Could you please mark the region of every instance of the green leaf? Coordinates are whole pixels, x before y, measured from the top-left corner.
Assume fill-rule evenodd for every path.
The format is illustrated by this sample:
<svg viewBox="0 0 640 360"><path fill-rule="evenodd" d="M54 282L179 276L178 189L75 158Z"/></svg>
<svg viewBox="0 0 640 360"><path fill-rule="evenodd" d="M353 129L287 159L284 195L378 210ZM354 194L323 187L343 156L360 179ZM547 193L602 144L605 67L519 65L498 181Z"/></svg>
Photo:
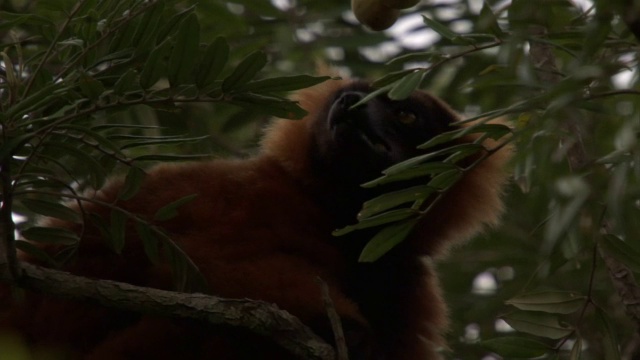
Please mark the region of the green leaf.
<svg viewBox="0 0 640 360"><path fill-rule="evenodd" d="M150 225L145 223L139 222L136 225L136 229L141 241L142 241L145 252L150 261L154 264L160 264L159 244L159 240L154 236Z"/></svg>
<svg viewBox="0 0 640 360"><path fill-rule="evenodd" d="M551 349L543 343L533 339L521 337L512 337L502 337L486 340L481 343L482 346L492 351L505 358L538 358L548 353Z"/></svg>
<svg viewBox="0 0 640 360"><path fill-rule="evenodd" d="M403 70L395 72L390 73L372 83L372 86L379 89L388 86L413 73L417 70L414 69L406 69L408 70Z"/></svg>
<svg viewBox="0 0 640 360"><path fill-rule="evenodd" d="M384 194L368 201L364 202L362 209L357 215L358 220L363 220L382 212L396 207L405 203L423 199L429 196L433 191L432 187L425 185L420 185Z"/></svg>
<svg viewBox="0 0 640 360"><path fill-rule="evenodd" d="M250 93L248 94L240 94L236 95L229 101L230 103L241 107L245 110L249 110L270 115L281 118L288 119L300 119L307 115L306 110L300 108L297 102L281 98L259 95Z"/></svg>
<svg viewBox="0 0 640 360"><path fill-rule="evenodd" d="M158 33L156 40L158 42L163 41L173 35L179 25L193 13L196 7L195 5L191 5L180 12L174 15L166 22Z"/></svg>
<svg viewBox="0 0 640 360"><path fill-rule="evenodd" d="M362 187L369 188L393 182L412 179L420 177L431 176L439 174L449 170L458 169L456 165L447 163L435 162L431 162L413 166L402 171L391 174L386 174L367 183L361 185Z"/></svg>
<svg viewBox="0 0 640 360"><path fill-rule="evenodd" d="M137 194L146 176L146 172L142 169L136 166L131 166L125 178L125 181L120 191L119 190L118 198L122 200L126 200L130 199Z"/></svg>
<svg viewBox="0 0 640 360"><path fill-rule="evenodd" d="M429 187L438 191L442 191L452 186L462 177L463 173L458 169L453 169L441 173L434 177L428 184Z"/></svg>
<svg viewBox="0 0 640 360"><path fill-rule="evenodd" d="M424 72L417 70L404 77L393 85L391 89L388 93L388 97L393 100L400 100L405 99L411 95L415 91L422 81L424 76Z"/></svg>
<svg viewBox="0 0 640 360"><path fill-rule="evenodd" d="M222 84L222 88L223 92L228 92L236 89L249 82L267 63L267 57L265 53L260 51L253 52L243 59L229 76L225 78Z"/></svg>
<svg viewBox="0 0 640 360"><path fill-rule="evenodd" d="M165 154L151 154L147 155L143 155L135 157L131 160L140 162L143 161L177 161L196 160L200 160L210 158L212 154L195 154L187 155Z"/></svg>
<svg viewBox="0 0 640 360"><path fill-rule="evenodd" d="M450 40L454 40L458 35L456 33L449 29L449 27L423 15L423 19L424 23L437 33L445 38Z"/></svg>
<svg viewBox="0 0 640 360"><path fill-rule="evenodd" d="M358 262L373 262L377 260L403 241L413 228L417 222L417 218L414 218L387 226L377 233L365 246L361 253Z"/></svg>
<svg viewBox="0 0 640 360"><path fill-rule="evenodd" d="M503 37L504 33L497 22L497 18L491 8L489 4L485 0L482 7L478 18L477 27L479 31L487 31L499 38Z"/></svg>
<svg viewBox="0 0 640 360"><path fill-rule="evenodd" d="M503 318L510 326L517 330L538 336L557 340L568 336L572 334L574 329L563 326L559 323L556 315L540 312L515 312Z"/></svg>
<svg viewBox="0 0 640 360"><path fill-rule="evenodd" d="M619 342L616 335L615 329L609 317L605 311L599 307L596 307L595 317L598 331L600 334L601 344L603 351L603 358L609 360L620 360L621 358L619 347Z"/></svg>
<svg viewBox="0 0 640 360"><path fill-rule="evenodd" d="M67 124L59 127L59 129L68 130L79 132L83 134L82 138L84 141L92 146L100 147L101 151L109 152L113 155L119 157L125 158L126 157L124 153L122 153L116 144L103 136L101 134L86 126L81 125Z"/></svg>
<svg viewBox="0 0 640 360"><path fill-rule="evenodd" d="M549 243L553 244L567 231L583 209L583 206L589 197L590 191L589 185L580 176L570 176L558 180L556 186L559 192L570 199L564 203L558 204L546 224L544 237Z"/></svg>
<svg viewBox="0 0 640 360"><path fill-rule="evenodd" d="M599 242L599 244L606 253L623 263L635 272L640 272L640 252L616 236L609 234L604 234Z"/></svg>
<svg viewBox="0 0 640 360"><path fill-rule="evenodd" d="M181 23L175 38L174 46L169 59L169 74L168 72L169 81L172 87L183 84L190 84L194 83L194 68L195 62L198 56L200 36L200 27L197 16L192 13Z"/></svg>
<svg viewBox="0 0 640 360"><path fill-rule="evenodd" d="M109 236L108 240L113 249L117 254L121 254L123 247L124 249L126 234L126 225L128 218L127 214L118 209L114 209L111 211L110 222Z"/></svg>
<svg viewBox="0 0 640 360"><path fill-rule="evenodd" d="M71 144L58 141L51 141L46 144L47 149L56 148L61 149L65 154L76 159L78 163L83 164L85 168L90 176L91 185L96 189L102 187L106 179L107 175L105 170L102 166L93 156L82 149L77 148L72 142Z"/></svg>
<svg viewBox="0 0 640 360"><path fill-rule="evenodd" d="M203 57L197 68L196 83L199 89L211 86L218 78L218 77L222 72L229 59L229 45L224 37L218 37L205 49Z"/></svg>
<svg viewBox="0 0 640 360"><path fill-rule="evenodd" d="M137 71L133 69L130 69L124 73L118 80L115 84L113 90L116 95L123 95L128 92L132 91L136 91L141 89L139 81L139 75Z"/></svg>
<svg viewBox="0 0 640 360"><path fill-rule="evenodd" d="M457 129L450 131L439 134L435 136L426 142L422 144L417 147L419 149L426 149L440 145L461 137L461 132L462 134L463 129Z"/></svg>
<svg viewBox="0 0 640 360"><path fill-rule="evenodd" d="M150 7L145 10L144 14L138 23L137 27L133 35L132 42L134 46L136 55L146 52L151 47L155 46L157 29L159 24L162 19L162 15L164 10L164 1L156 1L151 3Z"/></svg>
<svg viewBox="0 0 640 360"><path fill-rule="evenodd" d="M61 245L75 245L81 240L76 233L70 230L63 228L58 228L34 226L21 231L21 235L28 240L41 243Z"/></svg>
<svg viewBox="0 0 640 360"><path fill-rule="evenodd" d="M577 293L560 291L546 291L542 292L538 292L525 294L506 300L506 304L512 305L522 310L531 311L540 311L550 313L569 314L575 312L583 307L586 299L586 297Z"/></svg>
<svg viewBox="0 0 640 360"><path fill-rule="evenodd" d="M12 13L4 11L0 11L0 19L2 19L2 22L0 22L0 32L3 32L15 29L18 26L26 23L31 26L51 26L52 24L51 20L46 17L33 14L24 14Z"/></svg>
<svg viewBox="0 0 640 360"><path fill-rule="evenodd" d="M149 89L159 81L162 77L167 76L167 66L166 57L168 56L171 49L171 39L167 39L154 48L151 52L145 63L140 75L140 84L143 89Z"/></svg>
<svg viewBox="0 0 640 360"><path fill-rule="evenodd" d="M38 112L44 107L62 97L62 94L66 93L69 89L64 82L58 82L56 83L52 83L44 87L32 94L22 99L16 104L8 109L4 115L9 119L19 119L24 117L27 113Z"/></svg>
<svg viewBox="0 0 640 360"><path fill-rule="evenodd" d="M332 78L328 76L320 76L318 77L306 75L298 75L296 76L288 76L272 78L250 82L240 88L241 91L247 91L260 93L275 92L281 92L292 91L313 86Z"/></svg>
<svg viewBox="0 0 640 360"><path fill-rule="evenodd" d="M488 137L495 140L499 139L513 132L510 127L503 124L489 123L479 123L469 126L460 129L461 131L458 137L462 137L468 134L483 133L487 134Z"/></svg>
<svg viewBox="0 0 640 360"><path fill-rule="evenodd" d="M16 240L15 245L17 249L22 251L28 254L45 263L55 267L58 266L56 260L52 257L45 251L41 248L28 241L20 240Z"/></svg>
<svg viewBox="0 0 640 360"><path fill-rule="evenodd" d="M165 221L173 218L177 216L179 212L178 213L178 208L194 200L199 194L192 194L183 197L169 204L164 206L157 211L154 216L154 221Z"/></svg>
<svg viewBox="0 0 640 360"><path fill-rule="evenodd" d="M382 225L399 221L407 219L411 217L417 217L419 213L416 210L404 208L390 211L371 217L361 221L356 224L347 226L341 229L334 231L333 234L335 236L341 236L353 231L366 228Z"/></svg>
<svg viewBox="0 0 640 360"><path fill-rule="evenodd" d="M198 137L181 137L183 136L173 137L163 136L152 138L148 140L138 140L133 142L127 143L122 145L122 149L129 149L137 147L148 146L162 145L179 144L184 145L201 141L210 137L209 135L205 135Z"/></svg>
<svg viewBox="0 0 640 360"><path fill-rule="evenodd" d="M2 144L0 147L0 161L4 162L8 158L13 156L19 151L20 151L23 146L31 140L34 139L35 135L31 133L26 134L10 138L7 142Z"/></svg>
<svg viewBox="0 0 640 360"><path fill-rule="evenodd" d="M482 145L470 143L456 145L409 159L394 165L383 171L384 175L393 175L429 161L440 159L445 155L452 154L462 151L478 150L483 149Z"/></svg>
<svg viewBox="0 0 640 360"><path fill-rule="evenodd" d="M78 212L60 203L41 199L32 199L27 198L21 199L21 203L28 209L38 214L63 220L75 223L81 223L81 218Z"/></svg>

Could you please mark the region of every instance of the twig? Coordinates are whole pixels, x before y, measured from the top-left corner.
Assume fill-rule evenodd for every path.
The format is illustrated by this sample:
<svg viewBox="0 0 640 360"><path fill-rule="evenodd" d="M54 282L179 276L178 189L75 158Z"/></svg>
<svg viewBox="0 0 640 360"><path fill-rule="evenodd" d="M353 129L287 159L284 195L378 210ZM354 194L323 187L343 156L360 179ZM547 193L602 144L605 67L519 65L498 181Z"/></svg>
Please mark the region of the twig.
<svg viewBox="0 0 640 360"><path fill-rule="evenodd" d="M335 340L337 353L337 360L347 360L349 359L347 346L341 321L331 298L327 284L319 277L317 277L316 281L321 288L322 297L325 307L333 332Z"/></svg>

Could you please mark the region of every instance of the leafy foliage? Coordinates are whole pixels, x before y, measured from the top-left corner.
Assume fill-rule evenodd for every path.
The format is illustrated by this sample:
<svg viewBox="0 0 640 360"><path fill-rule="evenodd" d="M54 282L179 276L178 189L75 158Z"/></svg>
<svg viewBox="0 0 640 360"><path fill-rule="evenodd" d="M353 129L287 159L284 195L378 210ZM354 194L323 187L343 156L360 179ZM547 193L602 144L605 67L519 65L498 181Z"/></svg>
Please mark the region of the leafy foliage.
<svg viewBox="0 0 640 360"><path fill-rule="evenodd" d="M300 75L314 71L314 59L324 60L352 75L373 78L380 92L400 99L416 88L425 88L443 97L471 121L505 116L513 119L513 130L483 122L438 137L423 146L428 148L469 133L515 143L514 182L508 194L508 210L502 227L456 251L438 265L451 309L453 327L449 338L456 358L503 358L617 359L634 352L634 324L639 320L621 302L603 256L625 265L633 276L640 272L638 207L639 171L638 39L633 37L632 15L640 13L637 2L620 0L571 3L563 0L525 1L426 1L404 12L397 26L384 33L371 33L359 26L349 14L347 1L268 2L256 0L222 2L137 1L51 0L0 2L1 73L0 80L1 167L6 176L2 181L3 208L25 215L41 214L75 222L79 221L60 200L80 198L83 191L100 186L109 173L127 173L121 199L135 195L148 162L189 158L194 154L227 153L242 154L255 143L264 114L295 118L304 114L282 94L327 79ZM363 261L373 261L398 242L428 205L423 199L440 195L471 165L462 166L465 157L483 150L478 144L442 150L395 166L365 186L429 175L431 183L369 200L364 206L358 223L339 232L386 225L363 254ZM122 214L135 223L150 259L172 258L178 279L188 279L189 265L164 233L129 214ZM22 236L69 245L54 263L72 256L76 239L25 223L20 226ZM101 224L106 234L120 234L121 224ZM17 248L37 252L28 242L17 241ZM112 236L114 252L127 240ZM432 162L444 154L446 161Z"/></svg>

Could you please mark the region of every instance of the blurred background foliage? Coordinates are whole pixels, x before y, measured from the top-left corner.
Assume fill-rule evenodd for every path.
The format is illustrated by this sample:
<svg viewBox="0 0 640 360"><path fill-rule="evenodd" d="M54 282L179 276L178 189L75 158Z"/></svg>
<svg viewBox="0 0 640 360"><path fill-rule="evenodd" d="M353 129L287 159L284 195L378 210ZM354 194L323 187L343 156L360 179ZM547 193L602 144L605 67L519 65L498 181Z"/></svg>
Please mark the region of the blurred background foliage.
<svg viewBox="0 0 640 360"><path fill-rule="evenodd" d="M373 33L357 23L346 0L309 0L163 1L164 8L147 29L139 26L140 16L127 31L104 31L122 18L152 3L136 1L0 0L0 38L3 54L0 77L3 170L22 169L21 157L30 157L38 141L22 139L50 121L87 109L87 116L74 116L72 124L95 131L87 134L78 129L48 128L46 136L92 137L79 148L97 161L60 146L35 162L26 189L53 188L54 184L35 184L44 174L64 183L90 177L97 186L105 174L162 157L140 158L149 154L243 156L252 153L271 114L298 114L280 98L290 89L310 85L311 79L279 88L246 87L260 79L314 73L318 62L326 63L351 76L379 79L398 71L416 68L423 76L420 87L439 95L466 117L502 113L512 120L516 153L504 224L454 251L438 265L451 314L450 359L546 358L553 359L636 359L640 357L639 319L632 297L622 299L603 259L610 259L637 276L640 271L640 177L638 59L639 41L630 30L640 9L639 1L539 0L535 1L425 0L407 10L391 29ZM217 39L222 35L230 51L220 75L194 89L192 80L165 71L156 74L152 95L141 81L151 55L167 34L182 40L197 32L202 49L193 61L200 61L206 46L218 46L216 54L226 47ZM14 213L25 215L50 212L32 201L23 203L17 192ZM166 26L180 12L197 16L197 28ZM250 67L251 78L240 80L236 87L222 83L240 66ZM33 99L27 103L15 94L29 95L44 89L46 93L63 92L65 96ZM77 3L83 4L68 26L64 25ZM90 47L107 33L109 42ZM43 68L36 72L37 63L46 58ZM104 108L92 110L91 105L102 102ZM97 158L92 152L101 146L118 150L99 149ZM154 35L157 42L147 41L146 33ZM206 101L197 101L200 93L207 93ZM121 80L135 78L131 87ZM8 153L16 164L6 164ZM57 83L73 84L62 90ZM123 168L115 159L126 160ZM117 41L130 42L118 48Z"/></svg>

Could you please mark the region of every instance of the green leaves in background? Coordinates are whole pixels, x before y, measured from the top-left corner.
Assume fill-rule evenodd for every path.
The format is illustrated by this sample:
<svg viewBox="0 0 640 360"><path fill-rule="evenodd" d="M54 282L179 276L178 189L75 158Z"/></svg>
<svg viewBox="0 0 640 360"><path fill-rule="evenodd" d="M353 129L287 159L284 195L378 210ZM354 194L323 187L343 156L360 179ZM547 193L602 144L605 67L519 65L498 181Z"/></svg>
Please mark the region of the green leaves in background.
<svg viewBox="0 0 640 360"><path fill-rule="evenodd" d="M522 310L531 311L540 311L550 313L568 314L576 312L584 306L586 300L586 296L571 292L549 291L542 292L538 292L525 294L510 299L506 301L506 304L512 305Z"/></svg>
<svg viewBox="0 0 640 360"><path fill-rule="evenodd" d="M498 337L492 339L486 340L482 342L482 346L506 358L517 358L528 359L541 357L549 352L550 348L543 343L533 339L521 337Z"/></svg>

